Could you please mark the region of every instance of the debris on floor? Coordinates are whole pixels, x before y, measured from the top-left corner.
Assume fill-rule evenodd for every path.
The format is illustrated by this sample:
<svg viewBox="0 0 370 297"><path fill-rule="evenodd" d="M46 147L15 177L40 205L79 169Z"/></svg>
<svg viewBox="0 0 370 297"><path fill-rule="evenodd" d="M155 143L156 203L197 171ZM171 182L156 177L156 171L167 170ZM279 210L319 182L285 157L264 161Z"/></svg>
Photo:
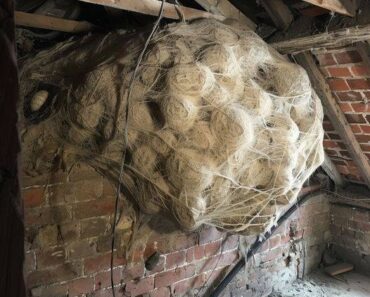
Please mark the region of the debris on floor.
<svg viewBox="0 0 370 297"><path fill-rule="evenodd" d="M370 278L354 272L347 273L334 278L327 275L321 271L316 271L302 280L298 280L288 287L285 287L283 291L273 292L267 297L340 297L370 297Z"/></svg>

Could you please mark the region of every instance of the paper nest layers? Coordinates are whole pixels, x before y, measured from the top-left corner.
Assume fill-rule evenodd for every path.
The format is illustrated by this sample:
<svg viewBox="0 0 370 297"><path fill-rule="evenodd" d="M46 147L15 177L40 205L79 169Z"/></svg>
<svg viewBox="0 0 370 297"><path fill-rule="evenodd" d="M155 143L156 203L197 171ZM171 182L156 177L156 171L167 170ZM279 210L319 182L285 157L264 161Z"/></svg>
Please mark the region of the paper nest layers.
<svg viewBox="0 0 370 297"><path fill-rule="evenodd" d="M254 234L262 232L274 222L282 207L295 201L304 182L323 161L323 134L322 123L323 115L320 101L312 89L306 72L299 66L286 61L254 33L249 31L240 31L213 20L199 20L189 24L181 23L168 26L157 33L145 55L134 83L128 109L128 126L125 127L125 113L129 84L140 46L122 56L114 54L109 63L100 63L95 70L85 72L84 86L69 88L70 98L53 121L63 122L63 132L57 131L59 141L64 143L65 152L80 146L77 156L100 170L109 171L111 179L117 178L123 150L125 128L128 138L128 156L124 174L129 174L133 183L128 186L141 209L145 212L155 214L160 212L172 215L184 229L193 230L203 223L243 234ZM104 52L104 42L99 49ZM105 83L99 83L102 76Z"/></svg>

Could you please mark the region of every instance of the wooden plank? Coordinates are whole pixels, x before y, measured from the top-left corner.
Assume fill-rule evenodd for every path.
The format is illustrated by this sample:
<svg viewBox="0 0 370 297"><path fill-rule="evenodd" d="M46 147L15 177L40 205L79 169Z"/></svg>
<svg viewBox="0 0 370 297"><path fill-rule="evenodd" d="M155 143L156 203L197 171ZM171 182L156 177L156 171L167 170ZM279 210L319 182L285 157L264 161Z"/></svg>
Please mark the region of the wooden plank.
<svg viewBox="0 0 370 297"><path fill-rule="evenodd" d="M294 19L292 14L290 10L286 4L281 0L261 0L261 4L265 9L274 23L276 27L282 30L287 30Z"/></svg>
<svg viewBox="0 0 370 297"><path fill-rule="evenodd" d="M322 102L325 113L329 118L338 134L339 134L352 158L356 164L367 186L370 187L370 167L368 159L362 150L347 120L333 96L328 84L318 68L313 58L311 53L302 53L295 56L295 58L300 65L305 68L310 78L312 85Z"/></svg>
<svg viewBox="0 0 370 297"><path fill-rule="evenodd" d="M355 0L302 0L304 1L320 7L322 7L331 11L341 14L349 16L355 16L357 7L357 1Z"/></svg>
<svg viewBox="0 0 370 297"><path fill-rule="evenodd" d="M155 16L157 16L160 10L161 5L162 1L154 0L114 0L116 1L108 0L79 0L79 1L121 9L135 12ZM207 12L187 7L174 5L175 4L165 3L163 11L163 17L173 19L180 19L182 14L186 20L190 20L200 18L214 18L222 21L225 20L225 16L217 15ZM181 13L180 15L179 10Z"/></svg>
<svg viewBox="0 0 370 297"><path fill-rule="evenodd" d="M322 168L325 172L333 181L337 187L341 187L342 188L346 183L338 171L335 165L327 155L325 152L324 162L321 166Z"/></svg>
<svg viewBox="0 0 370 297"><path fill-rule="evenodd" d="M18 177L19 154L20 150L17 125L18 84L15 34L14 29L14 8L12 0L2 0L0 7L0 97L0 125L1 129L0 138L0 241L0 291L1 296L23 297L27 295L23 278L24 244L23 208L21 203Z"/></svg>
<svg viewBox="0 0 370 297"><path fill-rule="evenodd" d="M227 18L236 20L240 27L244 26L249 28L254 31L257 27L255 23L246 16L228 0L195 0L196 2L209 12L217 15L221 15Z"/></svg>
<svg viewBox="0 0 370 297"><path fill-rule="evenodd" d="M42 15L35 14L16 11L15 14L15 21L16 25L37 28L67 32L74 33L90 31L96 27L92 24L85 21L77 21L64 19Z"/></svg>
<svg viewBox="0 0 370 297"><path fill-rule="evenodd" d="M296 38L275 43L269 44L283 54L290 54L302 52L315 49L326 48L333 48L347 45L365 41L370 39L370 24L365 25L341 29L333 31L304 37Z"/></svg>
<svg viewBox="0 0 370 297"><path fill-rule="evenodd" d="M351 271L354 269L354 265L353 264L345 263L340 263L324 268L325 272L331 276L335 276L343 273Z"/></svg>

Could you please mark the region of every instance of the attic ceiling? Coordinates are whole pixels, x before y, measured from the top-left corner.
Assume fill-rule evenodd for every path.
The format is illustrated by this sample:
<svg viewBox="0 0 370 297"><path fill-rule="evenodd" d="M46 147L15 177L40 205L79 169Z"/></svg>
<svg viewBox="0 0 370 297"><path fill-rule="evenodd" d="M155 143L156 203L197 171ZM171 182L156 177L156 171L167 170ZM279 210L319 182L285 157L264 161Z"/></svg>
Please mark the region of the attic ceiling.
<svg viewBox="0 0 370 297"><path fill-rule="evenodd" d="M324 145L326 149L330 169L339 172L343 179L353 182L365 184L370 187L370 49L368 41L370 37L370 0L342 0L322 1L310 0L305 1L295 0L262 0L256 1L234 0L167 0L166 20L180 18L175 8L178 3L189 9L183 9L185 18L190 18L213 15L217 15L217 18L236 18L240 26L247 26L254 30L269 43L275 47L290 40L294 47L281 52L296 61L302 61L307 71L307 57L315 62L312 66L311 80L318 80L318 84L312 84L323 101L326 113L324 122L325 136ZM136 26L143 26L152 22L158 5L162 1L154 0L143 0L140 5L137 1L121 0L116 1L104 0L79 0L84 12L76 22L89 21L94 26L122 27L122 22L130 22ZM17 19L18 25L31 25L23 19ZM18 10L22 10L22 1L18 1ZM338 39L337 32L345 32Z"/></svg>

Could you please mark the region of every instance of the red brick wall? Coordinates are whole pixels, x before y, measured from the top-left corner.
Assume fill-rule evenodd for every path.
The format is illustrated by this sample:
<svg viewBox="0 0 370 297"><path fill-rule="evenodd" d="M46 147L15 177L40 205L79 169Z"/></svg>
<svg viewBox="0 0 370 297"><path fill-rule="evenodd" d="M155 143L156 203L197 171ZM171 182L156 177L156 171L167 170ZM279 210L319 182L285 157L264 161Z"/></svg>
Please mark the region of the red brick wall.
<svg viewBox="0 0 370 297"><path fill-rule="evenodd" d="M370 158L370 70L365 64L355 47L347 47L338 49L317 51L316 56L319 62L321 70L325 77L341 109L345 115L353 131L365 154ZM344 144L328 119L326 117L324 122L325 136L324 145L328 154L336 165L339 171L346 179L357 182L363 181L357 168L350 156Z"/></svg>
<svg viewBox="0 0 370 297"><path fill-rule="evenodd" d="M331 223L330 227L333 235L332 238L333 249L338 257L355 265L355 269L361 271L370 275L370 210L364 210L349 206L350 205L341 205L331 204Z"/></svg>
<svg viewBox="0 0 370 297"><path fill-rule="evenodd" d="M110 237L112 217L114 206L114 189L112 185L94 172L76 168L67 179L66 174L57 174L47 177L25 178L23 182L23 194L25 209L26 241L26 258L25 273L30 296L43 296L47 297L60 296L111 296L109 267L110 259ZM188 290L201 290L201 294L215 283L239 259L238 242L252 242L255 237L243 237L227 235L209 227L187 234L176 229L174 225L162 218L154 218L135 233L134 242L126 257L123 256L132 235L132 218L123 216L118 226L114 276L118 296L183 296ZM271 290L273 283L268 282L284 272L288 282L294 280L303 269L309 270L316 267L325 244L329 239L329 210L326 195L318 195L302 208L269 239L248 266L248 277L239 278L229 286L228 292L233 291L235 297L240 292L247 290L259 293L265 290ZM145 269L145 261L155 250L160 254L159 261L152 271ZM128 208L124 201L124 209ZM261 281L262 275L265 281Z"/></svg>

